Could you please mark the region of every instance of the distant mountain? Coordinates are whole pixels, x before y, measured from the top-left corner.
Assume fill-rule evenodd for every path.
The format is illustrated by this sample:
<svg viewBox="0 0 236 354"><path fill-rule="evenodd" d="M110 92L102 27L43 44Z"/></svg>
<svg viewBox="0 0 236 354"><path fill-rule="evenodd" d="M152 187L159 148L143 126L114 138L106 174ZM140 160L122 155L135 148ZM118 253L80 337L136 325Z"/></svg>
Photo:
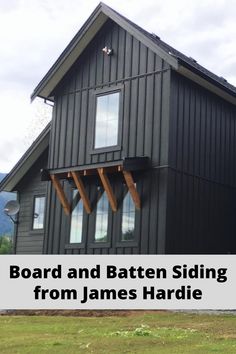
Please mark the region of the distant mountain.
<svg viewBox="0 0 236 354"><path fill-rule="evenodd" d="M4 209L5 205L9 200L14 199L15 199L15 194L13 193L4 192L0 192L0 237L4 235L12 235L13 233L13 228L14 230L13 224L9 217L4 213ZM2 173L0 173L0 181L4 178L6 174Z"/></svg>

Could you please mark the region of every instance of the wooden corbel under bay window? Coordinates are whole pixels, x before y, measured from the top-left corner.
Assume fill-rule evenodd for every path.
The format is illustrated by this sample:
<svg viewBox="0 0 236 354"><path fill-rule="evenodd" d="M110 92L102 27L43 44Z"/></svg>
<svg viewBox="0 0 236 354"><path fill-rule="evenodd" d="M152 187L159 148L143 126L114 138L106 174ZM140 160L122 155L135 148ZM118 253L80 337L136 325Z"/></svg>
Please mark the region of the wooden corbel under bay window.
<svg viewBox="0 0 236 354"><path fill-rule="evenodd" d="M90 214L92 210L91 208L89 199L86 193L86 191L82 180L80 176L77 172L70 172L70 174L72 177L79 192L81 198L83 202L84 207L87 213Z"/></svg>
<svg viewBox="0 0 236 354"><path fill-rule="evenodd" d="M70 215L71 209L70 205L67 199L63 189L60 182L58 178L55 174L51 174L53 175L50 175L51 180L54 187L56 191L58 197L66 214L66 215Z"/></svg>
<svg viewBox="0 0 236 354"><path fill-rule="evenodd" d="M63 171L57 172L52 171L51 173L47 170L41 170L41 178L43 181L47 181L51 179L53 185L56 191L58 197L66 214L69 215L72 209L67 199L64 191L60 182L60 179L70 179L72 178L79 193L85 209L89 215L92 211L92 207L83 182L83 178L87 178L87 176L99 175L103 188L107 196L110 205L113 212L117 212L117 201L108 177L108 174L123 174L124 179L136 208L141 209L141 201L133 177L132 172L139 170L148 169L149 159L146 157L137 157L135 158L124 158L121 164L119 163L104 167L91 166L90 168L80 168L76 171L69 171L65 168Z"/></svg>
<svg viewBox="0 0 236 354"><path fill-rule="evenodd" d="M115 212L117 211L117 203L116 198L114 194L109 180L107 176L105 168L98 168L97 170L99 175L104 189L107 195L112 211Z"/></svg>
<svg viewBox="0 0 236 354"><path fill-rule="evenodd" d="M132 174L130 171L127 171L123 170L123 175L130 193L130 194L137 209L140 209L141 207L141 203L140 198L138 193L133 179Z"/></svg>

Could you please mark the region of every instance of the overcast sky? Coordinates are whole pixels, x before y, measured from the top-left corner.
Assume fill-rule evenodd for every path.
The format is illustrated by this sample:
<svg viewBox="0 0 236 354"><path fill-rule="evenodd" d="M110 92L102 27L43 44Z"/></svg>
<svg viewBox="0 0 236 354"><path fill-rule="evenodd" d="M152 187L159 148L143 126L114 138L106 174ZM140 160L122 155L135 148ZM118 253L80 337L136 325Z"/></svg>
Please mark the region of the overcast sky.
<svg viewBox="0 0 236 354"><path fill-rule="evenodd" d="M9 172L46 123L50 116L50 107L45 106L41 100L30 103L30 95L35 87L86 20L97 5L99 1L91 0L0 0L0 40L1 44L0 61L0 172ZM108 0L104 2L149 31L155 33L172 46L197 60L201 64L218 75L225 77L228 81L236 86L236 0L136 0ZM43 122L38 118L43 115Z"/></svg>

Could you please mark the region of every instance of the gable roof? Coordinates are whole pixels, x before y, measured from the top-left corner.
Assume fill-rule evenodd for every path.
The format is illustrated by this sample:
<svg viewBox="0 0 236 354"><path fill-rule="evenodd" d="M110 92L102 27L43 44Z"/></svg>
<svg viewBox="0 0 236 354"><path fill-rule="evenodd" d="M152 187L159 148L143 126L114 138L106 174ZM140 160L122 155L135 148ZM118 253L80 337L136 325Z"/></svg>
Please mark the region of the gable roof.
<svg viewBox="0 0 236 354"><path fill-rule="evenodd" d="M5 191L9 192L14 191L15 186L19 183L22 178L46 149L49 145L49 138L51 126L51 123L49 123L35 140L25 153L17 163L1 182L0 185L0 192Z"/></svg>
<svg viewBox="0 0 236 354"><path fill-rule="evenodd" d="M53 100L51 93L66 73L78 58L89 43L109 17L111 19L148 47L163 59L175 70L213 91L236 105L236 87L230 84L223 78L216 75L197 63L195 60L185 55L164 42L159 37L148 32L117 12L101 2L96 8L62 53L57 60L37 86L31 96L32 101L36 96Z"/></svg>

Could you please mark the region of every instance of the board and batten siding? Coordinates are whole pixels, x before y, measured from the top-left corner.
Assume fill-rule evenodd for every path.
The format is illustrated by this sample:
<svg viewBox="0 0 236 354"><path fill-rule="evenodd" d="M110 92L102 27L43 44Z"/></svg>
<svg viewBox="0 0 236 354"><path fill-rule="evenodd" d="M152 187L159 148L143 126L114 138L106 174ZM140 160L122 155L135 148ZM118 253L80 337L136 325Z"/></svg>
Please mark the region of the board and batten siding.
<svg viewBox="0 0 236 354"><path fill-rule="evenodd" d="M168 200L167 239L166 249L167 253L236 253L236 243L235 239L236 219L236 107L187 79L173 72L171 78L170 144L170 150L168 184Z"/></svg>
<svg viewBox="0 0 236 354"><path fill-rule="evenodd" d="M124 157L149 156L154 166L167 163L168 147L168 125L169 93L170 72L167 64L139 41L112 21L108 20L64 78L58 87L54 90L55 102L50 148L49 168L53 169L87 165L99 163L108 163L112 161L120 160ZM94 109L96 91L103 89L118 88L123 85L123 103L121 107L122 127L122 134L121 149L117 151L109 151L105 153L91 152L93 140L93 130L95 114ZM111 56L104 55L102 48L106 45L112 47L115 53ZM165 72L150 74L159 70Z"/></svg>
<svg viewBox="0 0 236 354"><path fill-rule="evenodd" d="M138 243L130 245L118 242L120 235L121 213L121 201L118 196L122 193L123 184L121 176L109 176L118 200L118 211L114 213L110 211L109 217L111 236L109 247L92 245L94 234L96 208L84 218L86 241L83 248L68 245L70 226L70 216L66 216L56 196L54 189L50 186L48 197L49 211L47 216L48 226L44 247L44 253L91 254L115 254L164 253L165 223L167 180L167 171L158 168L168 163L168 138L170 83L170 74L169 65L127 32L112 21L108 20L64 78L54 92L55 102L50 146L49 169L59 169L81 166L89 166L101 163L105 166L112 162L120 160L124 157L146 156L150 158L152 169L135 174L137 185L142 201L142 207L140 211L136 211L136 227L135 232ZM122 129L121 150L96 153L91 152L93 138L93 127L95 115L94 106L96 92L102 88L107 89L119 87L123 86L122 91L123 99L121 108ZM93 204L95 199L94 184L89 183L87 176L84 180L90 200ZM103 53L102 48L106 45L113 48L114 54L109 57ZM70 203L72 186L64 180L64 186Z"/></svg>
<svg viewBox="0 0 236 354"><path fill-rule="evenodd" d="M16 190L18 190L18 199L20 204L20 208L18 216L19 225L18 223L17 227L17 231L15 243L15 250L16 254L42 254L43 250L44 231L40 230L32 230L33 214L33 210L34 196L46 195L47 186L47 182L41 182L40 169L47 167L48 153L48 148L34 164L29 171L23 178L16 187Z"/></svg>
<svg viewBox="0 0 236 354"><path fill-rule="evenodd" d="M98 181L95 177L86 182L86 187L93 211L89 216L84 210L83 229L85 238L82 248L69 243L70 231L70 220L71 216L66 216L53 188L49 188L49 197L52 207L49 208L49 227L44 245L44 253L55 254L151 254L164 253L165 231L165 222L167 182L167 169L155 169L135 174L138 191L141 197L142 205L141 210L136 210L135 221L135 236L136 240L130 244L125 241L120 243L122 213L121 212L124 186L121 181L121 176L114 176L110 179L112 187L117 198L118 206L118 212L109 211L109 220L108 245L104 246L101 243L96 245L94 241L94 234L96 219L96 206L98 194L96 188ZM63 187L66 193L68 200L72 203L72 187L68 181L64 181Z"/></svg>

